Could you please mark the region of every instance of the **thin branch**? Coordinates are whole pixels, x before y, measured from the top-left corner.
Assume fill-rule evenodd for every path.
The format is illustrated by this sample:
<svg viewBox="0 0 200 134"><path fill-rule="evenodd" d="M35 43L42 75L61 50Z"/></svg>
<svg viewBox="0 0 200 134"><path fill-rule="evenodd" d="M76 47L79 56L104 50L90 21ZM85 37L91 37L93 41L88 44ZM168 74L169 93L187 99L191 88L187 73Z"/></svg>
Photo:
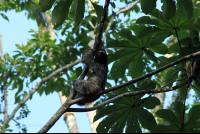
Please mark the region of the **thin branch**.
<svg viewBox="0 0 200 134"><path fill-rule="evenodd" d="M200 51L197 52L192 54L191 54L181 58L182 59L179 59L160 68L156 70L151 72L151 73L144 75L132 80L122 84L115 86L104 91L99 94L100 95L107 93L111 91L113 91L117 89L121 88L136 82L149 77L166 69L177 64L181 62L197 56L200 55Z"/></svg>
<svg viewBox="0 0 200 134"><path fill-rule="evenodd" d="M90 108L70 108L65 111L68 112L86 112L98 109L106 105L107 104L108 104L124 97L133 96L140 95L148 93L155 93L166 92L174 90L183 86L188 83L189 80L185 80L184 82L180 83L177 85L173 87L162 89L164 88L158 89L144 90L132 92L123 93L123 94L116 96L110 99L105 101L98 105Z"/></svg>
<svg viewBox="0 0 200 134"><path fill-rule="evenodd" d="M146 52L157 59L167 64L169 64L169 63L161 59L150 53L145 49L143 50ZM186 71L184 70L183 70L175 66L171 66L181 71Z"/></svg>
<svg viewBox="0 0 200 134"><path fill-rule="evenodd" d="M19 125L21 123L18 122L14 119L12 119L15 123Z"/></svg>
<svg viewBox="0 0 200 134"><path fill-rule="evenodd" d="M91 23L93 22L89 21L90 26L94 29L97 28Z"/></svg>
<svg viewBox="0 0 200 134"><path fill-rule="evenodd" d="M35 87L34 90L33 88L31 92L30 90L30 92L24 99L20 101L16 107L10 115L7 121L6 120L6 124L12 119L19 108L33 95L38 89L41 85L49 80L53 77L60 73L61 72L67 69L72 67L77 64L82 60L78 59L74 62L69 64L68 64L58 69L46 77L41 80Z"/></svg>
<svg viewBox="0 0 200 134"><path fill-rule="evenodd" d="M112 24L115 17L116 16L123 12L125 12L129 10L135 6L140 0L136 0L135 2L128 7L120 10L115 13L113 13L112 18L111 16L110 22L109 22L105 31L105 33L102 39L103 43L107 35L109 30L110 30Z"/></svg>
<svg viewBox="0 0 200 134"><path fill-rule="evenodd" d="M200 89L196 87L193 85L191 85L191 86L199 91L200 91Z"/></svg>
<svg viewBox="0 0 200 134"><path fill-rule="evenodd" d="M184 121L185 111L185 107L187 95L188 87L185 92L185 96L183 106L183 111L182 120L183 118L181 126L181 132L184 128ZM191 81L186 82L189 83Z"/></svg>

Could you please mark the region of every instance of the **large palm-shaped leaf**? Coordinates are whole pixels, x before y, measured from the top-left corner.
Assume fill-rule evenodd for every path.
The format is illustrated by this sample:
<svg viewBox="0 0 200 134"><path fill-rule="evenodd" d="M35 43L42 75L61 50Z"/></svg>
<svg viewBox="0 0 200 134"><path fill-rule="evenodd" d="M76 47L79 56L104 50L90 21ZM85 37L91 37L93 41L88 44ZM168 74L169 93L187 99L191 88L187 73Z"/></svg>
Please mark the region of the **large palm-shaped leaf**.
<svg viewBox="0 0 200 134"><path fill-rule="evenodd" d="M195 132L199 133L198 129L193 129L195 128L199 128L200 122L197 120L200 118L200 114L198 111L200 110L200 106L198 105L193 106L190 110L187 116L185 113L186 118L185 119L184 121L183 114L185 112L183 108L183 103L181 102L177 102L175 103L174 104L173 111L168 109L162 109L156 112L156 115L161 118L162 118L170 124L168 125L158 125L154 132L159 132L157 133L164 132L162 133L170 132L177 133L181 132L190 133Z"/></svg>
<svg viewBox="0 0 200 134"><path fill-rule="evenodd" d="M140 123L144 128L150 129L148 130L153 130L156 125L156 123L153 115L147 110L143 108L152 109L156 106L160 104L160 102L158 98L155 97L141 98L145 95L139 95L137 96L126 97L113 102L113 105L106 106L102 108L97 110L96 117L95 115L94 121L98 120L100 118L105 117L100 123L97 128L97 132L105 132L103 133L110 132L118 132L123 132L125 127L125 132L137 133L141 133ZM149 90L147 89L152 89L156 87L156 83L152 81L145 81L136 88L132 86L128 86L128 88L124 88L119 90L117 90L111 93L107 94L108 98L109 99L119 94L121 94L128 91L134 91L144 89Z"/></svg>
<svg viewBox="0 0 200 134"><path fill-rule="evenodd" d="M156 40L155 42L155 39L150 37L141 39L138 39L137 35L141 30L145 28L143 25L143 27L139 26L132 26L132 30L134 31L136 35L133 35L130 30L126 29L122 29L119 33L118 31L118 37L119 35L121 39L111 40L107 43L107 47L110 48L115 48L115 52L108 55L109 63L115 61L111 70L111 76L114 78L119 78L123 76L125 72L126 69L129 69L128 74L134 78L142 75L145 67L145 64L143 60L145 55L151 60L155 61L156 59L151 55L155 55L152 52L152 51L163 54L168 52L168 51L167 47L161 42L169 35L162 35L162 40Z"/></svg>
<svg viewBox="0 0 200 134"><path fill-rule="evenodd" d="M138 36L139 38L143 38L154 34L159 33L166 32L164 33L168 34L172 32L175 33L176 30L180 30L178 31L185 30L199 30L200 28L200 17L199 19L200 13L200 9L195 9L193 13L193 15L189 20L184 18L179 12L175 12L177 13L169 20L165 19L162 12L158 10L155 10L150 14L155 17L153 18L152 18L148 16L144 16L137 19L136 23L141 24L146 24L155 25L143 29Z"/></svg>

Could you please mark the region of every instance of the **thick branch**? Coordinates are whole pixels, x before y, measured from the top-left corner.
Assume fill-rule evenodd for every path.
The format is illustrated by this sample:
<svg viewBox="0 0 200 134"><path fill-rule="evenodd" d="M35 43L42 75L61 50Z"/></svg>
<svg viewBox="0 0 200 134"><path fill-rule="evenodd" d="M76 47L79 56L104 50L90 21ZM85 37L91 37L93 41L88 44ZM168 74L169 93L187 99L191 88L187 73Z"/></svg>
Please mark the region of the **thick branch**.
<svg viewBox="0 0 200 134"><path fill-rule="evenodd" d="M44 133L48 131L55 123L63 114L64 112L65 114L65 111L69 108L71 104L69 102L72 100L70 99L69 98L72 98L73 94L74 96L73 92L71 93L70 94L68 98L62 106L58 109L58 110L51 118L45 125L46 126L42 126L44 127L37 133Z"/></svg>
<svg viewBox="0 0 200 134"><path fill-rule="evenodd" d="M85 112L95 110L100 108L106 105L107 104L108 104L124 97L133 96L140 95L148 93L155 93L166 92L174 90L183 86L188 83L189 80L187 80L173 87L162 89L163 88L159 89L143 90L139 91L131 92L124 93L120 95L117 96L105 101L102 103L96 106L88 108L71 108L66 110L66 112Z"/></svg>
<svg viewBox="0 0 200 134"><path fill-rule="evenodd" d="M101 17L101 21L98 29L97 35L96 35L94 44L93 49L95 55L96 53L99 49L101 42L102 33L105 21L107 16L108 8L110 1L111 0L106 0L105 3L103 12Z"/></svg>
<svg viewBox="0 0 200 134"><path fill-rule="evenodd" d="M42 13L39 8L39 6L35 6L32 10L32 12L36 13L37 15L38 13L38 18L36 20L38 26L40 26L42 24L43 25L42 30L43 31L47 32L45 31L47 31L47 27L45 25L45 21Z"/></svg>

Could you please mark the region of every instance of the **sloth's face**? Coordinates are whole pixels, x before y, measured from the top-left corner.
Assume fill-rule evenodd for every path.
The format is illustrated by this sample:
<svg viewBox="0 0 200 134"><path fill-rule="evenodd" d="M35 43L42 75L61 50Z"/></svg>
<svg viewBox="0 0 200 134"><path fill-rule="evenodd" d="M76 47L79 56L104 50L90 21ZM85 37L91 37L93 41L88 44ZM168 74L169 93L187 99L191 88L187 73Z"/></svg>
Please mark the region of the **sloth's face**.
<svg viewBox="0 0 200 134"><path fill-rule="evenodd" d="M107 65L107 55L105 50L104 49L100 49L95 56L95 61L101 64Z"/></svg>

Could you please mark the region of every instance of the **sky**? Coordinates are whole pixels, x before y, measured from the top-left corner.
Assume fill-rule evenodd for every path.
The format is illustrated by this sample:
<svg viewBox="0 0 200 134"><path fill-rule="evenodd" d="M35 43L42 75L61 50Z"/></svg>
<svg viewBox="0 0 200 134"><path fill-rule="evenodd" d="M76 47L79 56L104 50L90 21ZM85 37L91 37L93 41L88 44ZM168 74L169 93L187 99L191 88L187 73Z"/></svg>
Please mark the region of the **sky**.
<svg viewBox="0 0 200 134"><path fill-rule="evenodd" d="M38 29L36 21L29 19L29 21L25 15L25 12L15 13L15 11L7 11L9 12L5 13L8 17L9 18L9 22L4 19L0 16L0 34L2 35L3 49L3 54L7 53L11 56L15 54L13 51L15 51L17 47L16 48L15 44L25 45L27 43L28 39L32 39L31 35L32 34L27 32L31 29L37 31ZM37 132L43 127L50 118L54 115L56 111L60 108L61 104L58 94L55 92L47 96L43 94L41 97L38 93L34 93L32 100L29 100L25 103L29 106L28 107L31 112L28 116L29 117L18 121L22 124L25 124L29 133L32 132L32 133ZM91 133L91 129L89 124L89 120L87 117L87 113L75 113L75 116L77 121L79 132L84 133ZM67 127L64 121L62 116L48 132L49 133L64 133L69 132ZM8 92L8 113L9 115L16 106L16 104L14 104L14 96L17 90L12 91L10 89ZM13 132L19 132L19 130L15 125L15 123L12 119L10 122L11 129L13 129ZM136 14L134 13L130 15L135 19L145 14ZM66 38L59 33L58 32L58 37L64 39ZM158 4L159 8L161 6L159 2ZM100 3L103 5L104 1ZM19 115L19 111L18 110L17 115ZM169 102L171 101L167 100L165 101ZM1 119L4 116L0 116ZM35 84L34 82L33 87ZM169 96L171 96L170 93ZM116 4L118 7L117 3Z"/></svg>

